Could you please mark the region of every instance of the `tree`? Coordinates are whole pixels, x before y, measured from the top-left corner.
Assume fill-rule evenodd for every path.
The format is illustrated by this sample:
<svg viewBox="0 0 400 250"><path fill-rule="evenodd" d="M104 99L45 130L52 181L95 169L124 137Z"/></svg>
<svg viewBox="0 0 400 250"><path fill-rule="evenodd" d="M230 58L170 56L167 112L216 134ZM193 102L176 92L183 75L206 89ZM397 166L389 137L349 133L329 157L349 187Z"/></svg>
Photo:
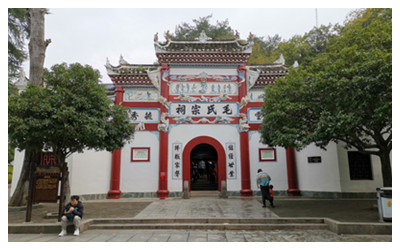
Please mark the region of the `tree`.
<svg viewBox="0 0 400 250"><path fill-rule="evenodd" d="M43 68L46 48L51 41L49 40L44 41L44 16L46 12L46 9L40 8L28 9L28 15L27 19L29 24L29 30L27 27L27 32L30 36L29 49L30 64L29 81L33 84L40 86L43 86ZM26 150L23 164L20 176L14 193L10 200L9 205L14 206L22 206L26 201L25 197L26 197L28 191L29 175L29 171L32 167L32 163L40 156L29 150Z"/></svg>
<svg viewBox="0 0 400 250"><path fill-rule="evenodd" d="M36 85L43 86L43 68L45 56L45 52L47 47L51 41L50 39L44 40L44 17L46 13L46 9L42 8L33 8L29 10L31 24L30 29L29 55L30 63L29 80Z"/></svg>
<svg viewBox="0 0 400 250"><path fill-rule="evenodd" d="M297 35L294 36L287 41L279 43L276 49L277 55L283 54L285 58L287 65L292 65L296 60L301 65L309 65L312 60L317 54L325 52L327 47L330 43L332 39L336 36L340 27L337 25L332 26L331 24L327 26L322 25L319 27L315 27L310 31L304 34L303 36Z"/></svg>
<svg viewBox="0 0 400 250"><path fill-rule="evenodd" d="M274 37L268 36L266 39L263 37L254 36L254 43L251 55L249 59L248 64L265 64L272 63L277 59L278 59L280 54L277 50L279 45L282 39L277 33Z"/></svg>
<svg viewBox="0 0 400 250"><path fill-rule="evenodd" d="M46 70L45 75L46 88L30 84L27 89L18 96L10 97L9 104L8 128L11 142L21 150L26 150L32 152L36 155L43 150L51 150L55 153L59 162L65 162L65 158L76 152L81 152L86 149L104 150L113 151L123 146L134 134L134 125L130 124L128 114L125 108L111 103L107 96L105 91L99 84L99 72L86 65L74 64L68 65L64 64L54 65L50 70Z"/></svg>
<svg viewBox="0 0 400 250"><path fill-rule="evenodd" d="M264 119L260 130L263 142L267 144L301 149L313 142L322 149L331 141L336 142L343 141L348 148L352 147L363 153L378 156L381 161L384 186L392 187L390 155L392 147L392 58L392 14L391 9L368 9L363 11L357 11L341 30L338 35L332 39L326 48L326 52L317 54L311 61L309 65L290 70L285 79L279 79L275 85L266 87L265 102L262 109Z"/></svg>
<svg viewBox="0 0 400 250"><path fill-rule="evenodd" d="M234 39L234 33L233 29L229 26L229 22L227 18L225 21L217 21L217 24L215 25L210 24L210 20L212 17L212 14L205 17L199 17L199 19L193 19L194 26L185 22L175 27L175 35L171 36L175 40L194 40L199 37L200 34L203 30L207 36L215 40L225 40Z"/></svg>
<svg viewBox="0 0 400 250"><path fill-rule="evenodd" d="M24 8L9 8L8 11L8 68L9 78L15 77L18 73L22 63L27 58L27 54L24 47L24 42L26 38L29 38L29 18L28 9Z"/></svg>

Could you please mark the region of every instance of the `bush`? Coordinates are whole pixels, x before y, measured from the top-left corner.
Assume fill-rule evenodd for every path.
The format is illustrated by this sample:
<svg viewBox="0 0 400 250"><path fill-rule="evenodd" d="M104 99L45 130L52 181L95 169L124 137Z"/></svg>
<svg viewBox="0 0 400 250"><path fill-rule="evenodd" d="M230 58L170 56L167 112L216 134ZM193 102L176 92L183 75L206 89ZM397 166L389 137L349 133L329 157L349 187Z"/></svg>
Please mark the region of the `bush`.
<svg viewBox="0 0 400 250"><path fill-rule="evenodd" d="M11 184L13 171L13 165L8 165L8 184Z"/></svg>

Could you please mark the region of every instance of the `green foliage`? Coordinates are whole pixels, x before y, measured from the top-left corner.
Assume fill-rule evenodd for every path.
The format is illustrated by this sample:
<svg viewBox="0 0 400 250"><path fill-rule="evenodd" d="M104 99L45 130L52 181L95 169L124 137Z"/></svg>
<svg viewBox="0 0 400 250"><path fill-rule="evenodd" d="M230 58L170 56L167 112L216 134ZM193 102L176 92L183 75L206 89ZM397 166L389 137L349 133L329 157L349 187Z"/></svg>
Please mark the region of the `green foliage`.
<svg viewBox="0 0 400 250"><path fill-rule="evenodd" d="M13 170L13 165L8 165L8 184L11 184L12 180Z"/></svg>
<svg viewBox="0 0 400 250"><path fill-rule="evenodd" d="M234 34L233 29L229 26L229 22L227 19L224 21L217 21L217 25L210 24L210 20L212 17L212 15L209 15L205 17L199 17L199 19L193 19L194 26L185 22L175 27L175 34L176 35L172 36L173 40L195 40L195 38L199 37L200 33L204 30L207 36L215 40L225 40L234 39Z"/></svg>
<svg viewBox="0 0 400 250"><path fill-rule="evenodd" d="M39 151L43 149L51 149L65 156L74 152L81 152L85 149L107 150L112 151L123 146L124 142L132 137L134 132L134 125L130 124L128 114L124 108L112 105L104 90L99 84L99 72L86 65L74 64L68 65L64 64L55 65L49 70L45 69L45 81L48 88L43 88L30 84L27 89L18 96L9 98L9 137L11 142L21 149L29 149L33 151Z"/></svg>
<svg viewBox="0 0 400 250"><path fill-rule="evenodd" d="M290 70L286 78L279 79L275 85L266 87L265 102L262 111L264 115L264 120L260 130L264 144L301 149L314 142L318 146L323 148L331 141L337 142L341 141L363 153L378 155L381 161L384 186L392 186L391 177L390 154L392 147L392 34L391 9L368 9L355 14L353 19L349 20L345 26L341 28L337 36L330 38L326 46L322 46L322 53L313 54L319 46L315 46L314 51L308 58L309 63L301 64L299 68Z"/></svg>
<svg viewBox="0 0 400 250"><path fill-rule="evenodd" d="M348 23L337 37L332 38L324 53L317 54L312 60L309 66L299 68L290 71L286 79L280 79L276 85L266 87L265 103L263 107L263 112L265 117L261 130L264 142L270 145L288 146L300 149L314 142L319 146L324 147L331 141L343 141L361 151L366 151L370 149L383 150L391 150L392 104L392 75L391 19L385 18L389 14L387 10L380 10L382 18L372 20L368 18L368 25L356 19ZM364 18L377 10L366 10L362 16Z"/></svg>
<svg viewBox="0 0 400 250"><path fill-rule="evenodd" d="M13 145L9 144L8 145L8 163L12 162L14 159L15 147Z"/></svg>
<svg viewBox="0 0 400 250"><path fill-rule="evenodd" d="M362 152L376 154L387 153L391 151L392 111L392 74L391 17L391 11L384 9L367 9L359 18L349 21L337 36L331 39L325 53L319 53L312 59L310 65L290 71L286 79L280 79L275 86L267 86L263 111L265 118L261 129L264 142L271 145L288 146L300 149L313 142L322 147L326 146L330 141L342 141Z"/></svg>
<svg viewBox="0 0 400 250"><path fill-rule="evenodd" d="M27 59L27 54L24 47L25 39L29 37L29 18L28 9L24 8L9 8L8 11L8 65L9 75L14 76L16 75L23 61Z"/></svg>
<svg viewBox="0 0 400 250"><path fill-rule="evenodd" d="M296 60L301 65L309 65L315 56L326 51L327 46L329 45L332 39L336 36L340 26L336 25L334 26L330 25L326 26L323 25L317 28L315 26L311 31L307 33L302 36L296 35L289 39L288 41L279 43L277 50L277 54L283 54L285 58L287 65L292 65Z"/></svg>
<svg viewBox="0 0 400 250"><path fill-rule="evenodd" d="M272 63L277 59L278 59L280 54L277 50L278 47L281 42L281 37L278 35L272 36L274 37L268 36L265 40L264 37L259 37L255 36L254 39L254 43L252 51L252 53L249 59L248 64L267 64Z"/></svg>

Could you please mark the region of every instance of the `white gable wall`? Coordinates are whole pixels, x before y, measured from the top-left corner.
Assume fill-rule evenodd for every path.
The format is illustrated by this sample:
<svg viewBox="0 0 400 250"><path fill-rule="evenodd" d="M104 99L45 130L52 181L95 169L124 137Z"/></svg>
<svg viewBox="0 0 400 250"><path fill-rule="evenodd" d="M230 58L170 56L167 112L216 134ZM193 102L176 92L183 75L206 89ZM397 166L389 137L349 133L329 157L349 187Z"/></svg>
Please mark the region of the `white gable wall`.
<svg viewBox="0 0 400 250"><path fill-rule="evenodd" d="M257 187L256 178L257 170L260 169L267 172L271 177L271 183L274 187L274 190L281 190L286 191L288 188L287 176L286 157L286 150L280 147L276 148L276 161L259 161L259 148L272 148L264 144L260 143L260 133L257 131L249 131L249 141L250 163L250 171L251 189L254 191L260 191Z"/></svg>
<svg viewBox="0 0 400 250"><path fill-rule="evenodd" d="M69 157L66 160L70 172L69 177L70 183L71 195L94 194L106 194L110 189L111 163L112 156L112 152L102 151L86 150L82 153L77 153L73 154Z"/></svg>
<svg viewBox="0 0 400 250"><path fill-rule="evenodd" d="M340 178L338 156L337 148L335 143L329 143L326 151L319 148L313 145L308 146L299 152L295 151L296 162L297 168L298 184L300 191L340 192L341 192ZM321 156L321 163L308 163L308 157L312 156Z"/></svg>
<svg viewBox="0 0 400 250"><path fill-rule="evenodd" d="M121 151L121 164L120 187L121 192L156 192L158 188L159 158L159 132L139 131L135 131L134 140L124 146ZM150 147L150 162L131 162L131 147Z"/></svg>
<svg viewBox="0 0 400 250"><path fill-rule="evenodd" d="M340 171L340 177L342 189L343 192L376 192L376 187L383 187L383 181L382 176L381 165L380 160L378 156L372 155L371 158L372 171L373 179L371 180L350 180L350 174L348 158L347 151L357 151L355 150L346 150L343 143L339 143L337 146Z"/></svg>

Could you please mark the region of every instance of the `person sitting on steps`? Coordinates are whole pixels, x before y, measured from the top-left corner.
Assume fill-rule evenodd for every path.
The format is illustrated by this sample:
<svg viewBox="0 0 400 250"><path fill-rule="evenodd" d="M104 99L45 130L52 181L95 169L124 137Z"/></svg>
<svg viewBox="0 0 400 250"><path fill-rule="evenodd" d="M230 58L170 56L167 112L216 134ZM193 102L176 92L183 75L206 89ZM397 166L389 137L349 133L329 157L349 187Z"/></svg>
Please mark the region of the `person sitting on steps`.
<svg viewBox="0 0 400 250"><path fill-rule="evenodd" d="M80 224L81 220L83 216L83 209L84 209L83 205L81 201L79 201L79 196L74 195L72 196L71 197L71 201L65 206L63 215L61 219L61 224L62 230L59 235L61 237L66 235L67 233L67 227L68 223L74 222L73 223L75 227L74 236L79 236L80 230L79 232Z"/></svg>

